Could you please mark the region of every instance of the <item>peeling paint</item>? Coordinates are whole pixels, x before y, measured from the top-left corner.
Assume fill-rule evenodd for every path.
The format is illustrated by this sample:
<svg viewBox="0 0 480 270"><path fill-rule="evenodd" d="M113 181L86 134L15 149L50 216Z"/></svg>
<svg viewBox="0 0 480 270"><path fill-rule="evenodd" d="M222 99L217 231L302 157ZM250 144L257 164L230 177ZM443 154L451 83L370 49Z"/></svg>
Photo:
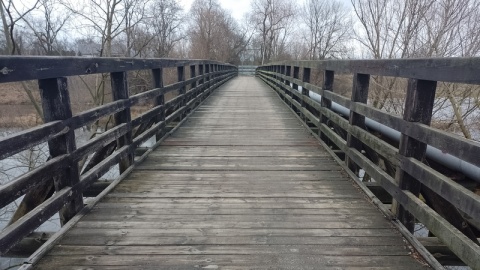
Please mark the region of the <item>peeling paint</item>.
<svg viewBox="0 0 480 270"><path fill-rule="evenodd" d="M15 71L6 67L4 67L4 68L0 70L1 74L6 75L7 75L12 72Z"/></svg>

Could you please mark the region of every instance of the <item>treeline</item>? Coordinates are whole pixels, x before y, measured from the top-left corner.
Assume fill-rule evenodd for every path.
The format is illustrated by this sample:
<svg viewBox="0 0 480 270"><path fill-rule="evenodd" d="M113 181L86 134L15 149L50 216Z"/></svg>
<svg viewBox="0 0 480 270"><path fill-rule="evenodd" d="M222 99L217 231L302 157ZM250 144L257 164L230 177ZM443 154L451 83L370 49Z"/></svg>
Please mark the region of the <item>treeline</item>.
<svg viewBox="0 0 480 270"><path fill-rule="evenodd" d="M238 64L259 64L276 60L299 59L387 58L466 56L478 56L480 49L480 0L353 0L349 3L339 0L306 0L301 3L288 0L251 0L251 9L241 21L236 21L229 12L221 7L219 0L195 0L189 10L184 10L176 0L38 0L32 1L2 0L1 13L3 34L1 39L0 52L5 55L19 54L28 55L77 55L146 57L206 58Z"/></svg>

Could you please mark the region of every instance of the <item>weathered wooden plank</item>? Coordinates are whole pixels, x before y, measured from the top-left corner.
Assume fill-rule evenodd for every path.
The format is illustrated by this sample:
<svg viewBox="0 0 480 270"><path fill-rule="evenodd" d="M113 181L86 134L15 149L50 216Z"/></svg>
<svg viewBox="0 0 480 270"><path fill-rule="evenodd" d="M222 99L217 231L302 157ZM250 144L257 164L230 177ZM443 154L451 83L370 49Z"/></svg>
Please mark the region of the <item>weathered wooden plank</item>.
<svg viewBox="0 0 480 270"><path fill-rule="evenodd" d="M68 187L58 191L51 197L46 200L37 207L0 232L0 255L5 253L19 242L61 209L64 205L73 199L78 194L73 194L70 187L69 189Z"/></svg>
<svg viewBox="0 0 480 270"><path fill-rule="evenodd" d="M127 217L125 216L150 215L160 217L164 215L188 215L195 211L195 214L212 215L242 215L246 214L253 215L312 215L322 216L329 215L335 216L340 215L344 216L353 214L363 216L378 215L378 209L373 209L367 204L363 205L363 208L358 207L354 208L341 207L341 204L333 205L329 208L307 208L299 206L296 208L238 208L214 207L210 207L203 205L206 207L193 209L185 208L152 208L147 205L144 207L139 206L135 207L129 207L129 205L125 203L109 204L103 204L97 208L91 211L90 217L96 216L99 220L107 218L114 218L120 216Z"/></svg>
<svg viewBox="0 0 480 270"><path fill-rule="evenodd" d="M399 77L449 82L470 83L480 83L480 81L477 76L480 65L480 58L419 58L417 59L400 59L378 60L340 60L308 61L303 60L295 61L285 61L270 63L270 65L295 65L303 67L308 67L320 70L333 70L342 73L359 73L375 75Z"/></svg>
<svg viewBox="0 0 480 270"><path fill-rule="evenodd" d="M363 246L359 247L351 246L340 246L334 249L327 249L323 246L319 245L277 245L270 248L266 248L261 245L225 245L217 246L213 245L179 246L163 246L159 247L145 246L125 246L121 247L91 246L73 246L64 245L56 247L53 251L56 256L84 255L97 254L124 255L196 255L244 255L267 254L290 254L295 251L302 254L321 255L328 255L341 256L345 254L352 256L367 256L373 254L388 256L406 256L411 251L401 246Z"/></svg>
<svg viewBox="0 0 480 270"><path fill-rule="evenodd" d="M192 147L170 146L161 145L158 149L158 151L153 152L149 157L155 157L159 156L168 157L183 157L187 156L204 157L262 157L269 156L272 154L277 157L328 157L329 155L318 147L300 147L302 146L292 147L287 146L280 148L274 148L267 146L196 146ZM180 128L176 133L185 133L185 128ZM228 130L226 134L236 133L238 130ZM210 131L207 133L217 133L217 131ZM219 130L218 133L224 132L223 130ZM198 131L195 133L200 133L203 131ZM248 132L257 132L251 130Z"/></svg>
<svg viewBox="0 0 480 270"><path fill-rule="evenodd" d="M0 186L0 208L1 208L7 205L23 195L33 188L44 184L45 181L51 181L53 176L59 173L59 170L65 169L66 163L68 157L67 155L63 155L52 159L48 161L40 167L36 168L25 174L10 182Z"/></svg>
<svg viewBox="0 0 480 270"><path fill-rule="evenodd" d="M75 129L80 128L100 119L103 117L119 112L127 108L132 105L130 100L119 100L110 103L99 106L83 112L72 117L65 121L69 126L70 128Z"/></svg>
<svg viewBox="0 0 480 270"><path fill-rule="evenodd" d="M204 63L202 64L218 63L214 61L204 60L189 60L167 59L145 59L123 58L108 58L82 57L68 57L22 56L8 57L2 56L0 59L0 64L3 68L0 78L0 82L8 82L52 78L68 76L94 74L101 73L122 72L145 69L146 70L157 68L175 67L187 64ZM234 66L228 66L230 69Z"/></svg>
<svg viewBox="0 0 480 270"><path fill-rule="evenodd" d="M419 161L412 158L403 158L401 164L401 168L406 172L416 177L421 183L429 188L446 200L453 204L456 207L467 214L472 218L480 221L480 199L478 195L460 185L449 178L437 172L428 166Z"/></svg>
<svg viewBox="0 0 480 270"><path fill-rule="evenodd" d="M44 121L48 122L68 119L72 117L72 112L69 93L68 89L67 78L61 77L39 80L38 82L42 104ZM48 141L49 152L51 157L55 157L67 154L72 154L76 148L75 134L73 129L69 129L64 135L52 139ZM79 169L77 164L71 159L66 162L65 170L53 178L55 189L58 192L62 190L67 186L71 187L79 182ZM72 200L66 204L59 213L60 221L62 225L72 218L83 206L83 199L79 193ZM28 195L24 200L27 201Z"/></svg>
<svg viewBox="0 0 480 270"><path fill-rule="evenodd" d="M411 250L389 221L368 202L331 157L327 157L313 137L302 131L297 133L302 123L287 114L276 94L262 85L260 80L239 78L228 83L228 93L216 92L205 103L200 115L188 120L150 156L138 169L122 182L64 236L57 247L36 266L40 269L45 266L63 268L75 267L94 268L151 267L170 269L191 269L196 267L241 268L290 268L314 269L372 267L371 262L382 269L423 268L411 255ZM207 64L206 71L222 68ZM248 108L264 108L251 114ZM291 102L299 106L301 99ZM259 114L269 121L259 120ZM191 99L189 105L197 102Z"/></svg>
<svg viewBox="0 0 480 270"><path fill-rule="evenodd" d="M356 73L353 78L354 82L353 83L352 97L351 98L352 103L367 103L369 86L370 75L366 74L360 74ZM349 121L349 125L358 127L362 129L365 128L365 117L350 110ZM347 146L353 148L357 149L359 151L363 150L363 145L360 139L352 135L352 133L348 132L347 137ZM360 168L347 156L346 161L347 166L357 175Z"/></svg>
<svg viewBox="0 0 480 270"><path fill-rule="evenodd" d="M0 160L4 159L17 153L41 143L42 143L59 136L65 134L68 130L62 121L54 121L40 126L16 133L0 139Z"/></svg>
<svg viewBox="0 0 480 270"><path fill-rule="evenodd" d="M46 256L45 261L53 267L60 267L63 265L73 265L82 264L94 266L97 265L113 266L120 265L129 265L133 267L151 266L161 261L163 267L168 268L177 266L196 265L203 268L218 268L231 265L240 266L247 268L254 268L257 266L270 267L280 266L294 268L300 266L320 268L324 266L338 266L336 267L360 266L367 267L371 265L382 266L389 266L400 265L408 269L422 269L427 268L413 261L410 256L332 256L328 255L320 256L303 255L292 252L291 254L269 255L268 254L243 256L237 255L215 255L209 256L208 261L204 256L198 255L177 255L173 256L169 255L129 256L101 255L87 256L76 256L62 257L63 261L52 260L50 256Z"/></svg>
<svg viewBox="0 0 480 270"><path fill-rule="evenodd" d="M127 73L125 72L113 72L110 74L111 78L112 96L115 101L120 100L124 100L129 98L128 88ZM119 112L114 115L115 123L117 125L124 124L131 125L131 116L130 109L129 107ZM132 144L132 130L130 130L124 135L117 139L117 149ZM130 153L127 157L121 160L119 167L120 173L123 173L129 167L133 164L133 153Z"/></svg>
<svg viewBox="0 0 480 270"><path fill-rule="evenodd" d="M374 236L372 237L365 236L361 237L338 237L334 236L330 237L300 237L296 236L286 237L267 237L269 236L259 237L254 236L246 237L239 237L229 236L223 237L201 236L202 237L186 236L156 237L157 238L147 237L114 237L108 238L95 236L87 237L71 237L67 234L62 242L65 245L79 245L83 246L87 245L98 246L136 246L140 245L145 246L176 245L328 245L331 250L336 246L376 246L380 245L393 246L406 246L400 240L399 236L390 236L379 238Z"/></svg>
<svg viewBox="0 0 480 270"><path fill-rule="evenodd" d="M432 117L432 112L434 103L437 81L429 81L413 79L409 79L405 104L404 120L410 122L418 122L429 125ZM425 158L427 145L415 138L402 134L400 139L399 148L399 155L409 158L409 156L421 161ZM413 176L405 172L401 167L397 167L395 179L401 189L408 190L417 196L420 194L421 186L420 182ZM413 233L415 225L415 217L409 213L400 205L394 206L392 210L403 224Z"/></svg>

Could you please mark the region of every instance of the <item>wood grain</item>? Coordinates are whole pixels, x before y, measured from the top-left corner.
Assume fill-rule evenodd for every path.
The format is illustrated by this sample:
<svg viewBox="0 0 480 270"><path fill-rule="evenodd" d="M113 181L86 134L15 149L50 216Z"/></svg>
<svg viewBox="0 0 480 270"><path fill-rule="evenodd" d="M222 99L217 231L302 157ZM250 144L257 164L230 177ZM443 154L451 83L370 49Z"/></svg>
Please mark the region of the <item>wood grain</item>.
<svg viewBox="0 0 480 270"><path fill-rule="evenodd" d="M258 79L250 77L239 77L230 81L211 95L199 109L170 137L72 229L64 237L55 248L36 265L37 269L130 269L135 267L145 269L344 269L358 269L366 267L370 269L422 269L426 267L413 257L409 246L388 220L366 198L328 154L321 147L276 95Z"/></svg>

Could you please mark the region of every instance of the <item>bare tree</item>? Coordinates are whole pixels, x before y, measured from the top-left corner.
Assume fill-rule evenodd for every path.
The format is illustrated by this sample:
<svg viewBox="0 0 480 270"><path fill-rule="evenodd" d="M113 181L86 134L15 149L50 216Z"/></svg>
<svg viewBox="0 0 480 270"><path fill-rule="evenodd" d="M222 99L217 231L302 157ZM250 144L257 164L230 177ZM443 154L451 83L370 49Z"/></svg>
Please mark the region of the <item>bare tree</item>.
<svg viewBox="0 0 480 270"><path fill-rule="evenodd" d="M42 11L42 17L38 19L32 16L24 16L23 22L36 38L32 45L40 47L40 51L36 51L35 54L46 55L63 55L65 48L59 44L58 37L71 15L69 11L61 10L61 6L57 0L39 0L39 7L36 9ZM15 9L18 15L19 11Z"/></svg>
<svg viewBox="0 0 480 270"><path fill-rule="evenodd" d="M217 0L196 0L192 5L190 13L192 19L189 33L190 41L190 57L216 60L234 63L240 63L240 52L244 51L248 43L247 32L241 32L233 18L225 10L221 8Z"/></svg>
<svg viewBox="0 0 480 270"><path fill-rule="evenodd" d="M293 2L286 0L252 0L252 6L251 23L253 23L260 42L260 52L261 58L260 63L263 64L268 62L284 52L286 40L288 36L288 31L296 13Z"/></svg>
<svg viewBox="0 0 480 270"><path fill-rule="evenodd" d="M175 0L157 0L151 3L149 18L146 22L151 26L153 38L153 57L169 57L175 45L181 40L185 38L185 35L182 30L182 23L185 19L180 6Z"/></svg>
<svg viewBox="0 0 480 270"><path fill-rule="evenodd" d="M480 2L475 0L405 0L401 1L391 0L351 0L362 29L356 33L356 37L366 50L368 56L376 59L393 58L424 57L446 57L461 56L465 57L478 56L480 47L480 31L478 27ZM478 98L480 89L471 86L441 83L438 87L434 114L449 127L456 126L461 133L467 138L473 138L468 126L472 124L473 111L479 108ZM403 102L402 93L406 87L404 83L396 79L377 76L372 76L371 99L373 106L400 114ZM448 116L439 116L448 111Z"/></svg>
<svg viewBox="0 0 480 270"><path fill-rule="evenodd" d="M13 55L17 54L21 54L16 43L15 38L15 28L19 21L23 20L29 13L36 9L39 3L39 0L35 1L33 5L27 6L21 10L17 9L17 8L12 0L0 0L0 16L2 20L4 34L6 43L7 54Z"/></svg>
<svg viewBox="0 0 480 270"><path fill-rule="evenodd" d="M93 30L95 37L99 37L101 46L99 55L108 57L112 56L112 43L113 39L119 36L125 30L124 23L128 14L127 9L124 5L123 0L84 0L80 2L78 1L65 0L63 3L65 7L69 10L82 21L87 22L83 27Z"/></svg>
<svg viewBox="0 0 480 270"><path fill-rule="evenodd" d="M308 36L307 38L309 54L309 59L313 60L331 58L340 58L348 53L348 48L347 43L351 37L352 21L348 13L349 11L343 3L335 0L307 0L303 7L302 18L308 29Z"/></svg>

